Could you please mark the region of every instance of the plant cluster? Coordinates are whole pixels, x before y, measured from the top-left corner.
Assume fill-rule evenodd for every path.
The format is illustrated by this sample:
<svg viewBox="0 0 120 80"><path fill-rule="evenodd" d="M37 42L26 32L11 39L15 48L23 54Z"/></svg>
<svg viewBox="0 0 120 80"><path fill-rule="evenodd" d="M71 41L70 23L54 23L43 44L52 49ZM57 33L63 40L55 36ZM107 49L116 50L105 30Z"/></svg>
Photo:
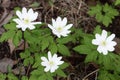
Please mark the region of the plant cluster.
<svg viewBox="0 0 120 80"><path fill-rule="evenodd" d="M110 33L105 30L101 30L100 26L96 26L94 32L91 34L85 33L81 30L83 29L73 27L73 24L67 24L67 19L65 16L63 19L60 17L55 18L57 19L52 19L52 24L49 24L41 22L36 22L37 16L38 18L38 13L33 11L33 9L31 9L27 10L25 7L21 9L23 10L17 10L16 13L17 16L14 16L14 17L9 23L4 25L5 30L6 28L6 32L4 32L0 38L0 42L6 41L10 39L12 40L13 44L17 47L22 40L24 41L24 49L20 54L20 58L22 59L23 63L23 65L27 68L27 72L29 72L24 75L19 74L19 77L13 74L11 70L6 74L0 74L0 79L3 80L7 79L10 80L54 80L55 76L66 77L66 73L63 71L69 66L68 62L64 61L64 57L70 56L73 51L80 54L84 54L86 55L85 62L86 64L92 62L98 65L98 75L97 80L119 80L120 78L120 55L114 53L115 47L117 44L113 39L115 38L115 34ZM98 22L102 22L107 28L111 22L112 24L112 19L113 19L119 14L117 10L107 4L103 5L98 5L94 7L93 6L89 12L88 12L90 15L94 15ZM75 44L75 46L72 46L68 43ZM29 47L25 47L26 42L28 46ZM30 68L31 70L28 69Z"/></svg>

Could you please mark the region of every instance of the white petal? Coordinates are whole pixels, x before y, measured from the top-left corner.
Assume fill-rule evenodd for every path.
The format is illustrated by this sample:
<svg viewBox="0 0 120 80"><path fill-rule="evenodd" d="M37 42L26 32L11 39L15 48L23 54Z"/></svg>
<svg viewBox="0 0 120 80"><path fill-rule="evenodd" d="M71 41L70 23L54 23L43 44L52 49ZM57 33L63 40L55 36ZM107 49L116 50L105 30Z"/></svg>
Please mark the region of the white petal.
<svg viewBox="0 0 120 80"><path fill-rule="evenodd" d="M53 29L52 31L54 35L55 34L59 39L61 36L61 34L57 32L57 31Z"/></svg>
<svg viewBox="0 0 120 80"><path fill-rule="evenodd" d="M44 66L49 66L47 62L41 62L41 65Z"/></svg>
<svg viewBox="0 0 120 80"><path fill-rule="evenodd" d="M106 48L110 51L114 51L116 49L114 47L110 46L109 46Z"/></svg>
<svg viewBox="0 0 120 80"><path fill-rule="evenodd" d="M37 19L38 15L38 13L36 11L33 15L33 20L32 18L33 21Z"/></svg>
<svg viewBox="0 0 120 80"><path fill-rule="evenodd" d="M114 41L112 41L111 44L112 46L116 46L118 44Z"/></svg>
<svg viewBox="0 0 120 80"><path fill-rule="evenodd" d="M21 27L23 32L24 31L26 30L26 27Z"/></svg>
<svg viewBox="0 0 120 80"><path fill-rule="evenodd" d="M62 20L61 17L57 17L56 22L60 22L60 24Z"/></svg>
<svg viewBox="0 0 120 80"><path fill-rule="evenodd" d="M59 61L58 60L57 65L60 65L64 63L64 61Z"/></svg>
<svg viewBox="0 0 120 80"><path fill-rule="evenodd" d="M18 24L21 23L21 20L17 18L12 20Z"/></svg>
<svg viewBox="0 0 120 80"><path fill-rule="evenodd" d="M55 71L58 67L59 66L55 66L51 67L50 71L51 73L55 72Z"/></svg>
<svg viewBox="0 0 120 80"><path fill-rule="evenodd" d="M52 25L48 24L48 27L52 30L54 30L54 27Z"/></svg>
<svg viewBox="0 0 120 80"><path fill-rule="evenodd" d="M107 41L111 41L115 38L115 34L111 34L107 39Z"/></svg>
<svg viewBox="0 0 120 80"><path fill-rule="evenodd" d="M50 70L50 66L48 66L43 70L46 72L48 72Z"/></svg>
<svg viewBox="0 0 120 80"><path fill-rule="evenodd" d="M31 25L30 24L28 28L31 30L36 28L34 27L36 26Z"/></svg>
<svg viewBox="0 0 120 80"><path fill-rule="evenodd" d="M17 28L21 28L21 25L16 25Z"/></svg>
<svg viewBox="0 0 120 80"><path fill-rule="evenodd" d="M48 60L51 61L52 57L51 53L52 52L48 51Z"/></svg>
<svg viewBox="0 0 120 80"><path fill-rule="evenodd" d="M41 57L41 60L44 62L48 62L47 58L45 57Z"/></svg>
<svg viewBox="0 0 120 80"><path fill-rule="evenodd" d="M99 34L95 34L96 39L100 39L101 37Z"/></svg>
<svg viewBox="0 0 120 80"><path fill-rule="evenodd" d="M20 11L16 11L16 15L22 20L23 17L21 12Z"/></svg>
<svg viewBox="0 0 120 80"><path fill-rule="evenodd" d="M67 22L67 18L65 17L62 22L62 26L66 26Z"/></svg>
<svg viewBox="0 0 120 80"><path fill-rule="evenodd" d="M106 48L102 46L98 46L97 51L100 53L104 53L102 54L107 55L108 52Z"/></svg>
<svg viewBox="0 0 120 80"><path fill-rule="evenodd" d="M27 14L27 10L24 6L22 9L22 14Z"/></svg>
<svg viewBox="0 0 120 80"><path fill-rule="evenodd" d="M57 54L54 54L53 57L53 59L56 59L57 58Z"/></svg>
<svg viewBox="0 0 120 80"><path fill-rule="evenodd" d="M56 26L56 22L53 18L52 20L52 24L54 28Z"/></svg>
<svg viewBox="0 0 120 80"><path fill-rule="evenodd" d="M66 30L71 28L73 25L74 24L69 24L66 26L65 27Z"/></svg>
<svg viewBox="0 0 120 80"><path fill-rule="evenodd" d="M34 13L32 8L28 10L28 14L32 14ZM33 15L31 15L31 16L32 16Z"/></svg>
<svg viewBox="0 0 120 80"><path fill-rule="evenodd" d="M32 22L31 24L35 25L38 24L43 24L40 22Z"/></svg>
<svg viewBox="0 0 120 80"><path fill-rule="evenodd" d="M93 39L92 42L92 44L97 45L100 43L95 39Z"/></svg>
<svg viewBox="0 0 120 80"><path fill-rule="evenodd" d="M107 31L103 30L101 36L101 37L104 41L107 37Z"/></svg>
<svg viewBox="0 0 120 80"><path fill-rule="evenodd" d="M104 50L103 53L105 55L109 54L108 53L108 50Z"/></svg>

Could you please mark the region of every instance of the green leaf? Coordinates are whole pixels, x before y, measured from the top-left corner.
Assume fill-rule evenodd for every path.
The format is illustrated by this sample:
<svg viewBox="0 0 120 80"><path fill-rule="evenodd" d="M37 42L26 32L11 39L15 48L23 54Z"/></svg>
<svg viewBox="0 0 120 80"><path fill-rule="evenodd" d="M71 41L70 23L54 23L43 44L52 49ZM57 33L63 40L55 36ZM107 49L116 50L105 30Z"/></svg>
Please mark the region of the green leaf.
<svg viewBox="0 0 120 80"><path fill-rule="evenodd" d="M47 80L54 80L51 73L46 73Z"/></svg>
<svg viewBox="0 0 120 80"><path fill-rule="evenodd" d="M30 34L30 32L26 30L24 33L24 37L27 42L31 44L33 44L38 40L34 37L33 36L31 32Z"/></svg>
<svg viewBox="0 0 120 80"><path fill-rule="evenodd" d="M39 7L40 3L36 2L34 2L34 3L29 6L31 7Z"/></svg>
<svg viewBox="0 0 120 80"><path fill-rule="evenodd" d="M28 77L26 76L22 76L21 80L28 80Z"/></svg>
<svg viewBox="0 0 120 80"><path fill-rule="evenodd" d="M99 12L100 14L102 10L102 6L99 4L98 3L95 7L91 7L90 10L89 12L88 10L88 14L92 16L98 14Z"/></svg>
<svg viewBox="0 0 120 80"><path fill-rule="evenodd" d="M93 51L91 52L86 56L85 60L86 64L88 62L96 62L99 54L97 51Z"/></svg>
<svg viewBox="0 0 120 80"><path fill-rule="evenodd" d="M20 57L23 59L29 57L30 55L29 49L28 51L26 48L25 52L20 53Z"/></svg>
<svg viewBox="0 0 120 80"><path fill-rule="evenodd" d="M102 31L99 25L98 24L95 28L93 33L96 34L96 33L101 34Z"/></svg>
<svg viewBox="0 0 120 80"><path fill-rule="evenodd" d="M58 48L56 44L57 43L51 43L49 46L49 51L50 49L51 53L57 53Z"/></svg>
<svg viewBox="0 0 120 80"><path fill-rule="evenodd" d="M8 31L2 34L1 39L0 37L0 42L6 41L7 40L11 38L13 38L14 34L15 36L15 31L11 30Z"/></svg>
<svg viewBox="0 0 120 80"><path fill-rule="evenodd" d="M62 77L66 77L66 75L61 69L57 69L56 72L56 74Z"/></svg>
<svg viewBox="0 0 120 80"><path fill-rule="evenodd" d="M112 19L110 17L106 16L104 16L103 21L103 23L107 28L111 22L112 24Z"/></svg>
<svg viewBox="0 0 120 80"><path fill-rule="evenodd" d="M116 0L115 3L115 5L120 5L120 0Z"/></svg>
<svg viewBox="0 0 120 80"><path fill-rule="evenodd" d="M81 54L89 54L91 51L90 47L86 45L80 45L78 46L77 46L74 48L73 49Z"/></svg>
<svg viewBox="0 0 120 80"><path fill-rule="evenodd" d="M103 13L99 13L97 14L96 14L95 18L96 18L98 22L102 22L104 17L102 14Z"/></svg>
<svg viewBox="0 0 120 80"><path fill-rule="evenodd" d="M6 74L4 74L0 73L0 80L5 80L6 78Z"/></svg>
<svg viewBox="0 0 120 80"><path fill-rule="evenodd" d="M12 22L8 24L6 24L5 23L4 28L8 30L17 30L16 25L17 24Z"/></svg>
<svg viewBox="0 0 120 80"><path fill-rule="evenodd" d="M18 79L14 74L10 73L7 75L8 79L9 80L18 80Z"/></svg>
<svg viewBox="0 0 120 80"><path fill-rule="evenodd" d="M64 46L66 45L58 44L57 47L58 45L58 50L61 54L66 56L70 56L70 52L68 48L69 47Z"/></svg>
<svg viewBox="0 0 120 80"><path fill-rule="evenodd" d="M69 65L69 64L64 62L61 66L60 64L60 69L64 69L68 67Z"/></svg>
<svg viewBox="0 0 120 80"><path fill-rule="evenodd" d="M24 59L23 65L24 64L26 66L30 65L28 64L33 64L34 60L32 56L29 57Z"/></svg>
<svg viewBox="0 0 120 80"><path fill-rule="evenodd" d="M42 45L42 51L46 49L49 45L49 39L43 38L41 43Z"/></svg>
<svg viewBox="0 0 120 80"><path fill-rule="evenodd" d="M68 37L61 38L57 38L57 42L60 44L65 44L73 40L74 39L70 36L66 36Z"/></svg>
<svg viewBox="0 0 120 80"><path fill-rule="evenodd" d="M15 46L19 46L18 45L22 38L22 32L20 30L14 35L13 40L13 42Z"/></svg>

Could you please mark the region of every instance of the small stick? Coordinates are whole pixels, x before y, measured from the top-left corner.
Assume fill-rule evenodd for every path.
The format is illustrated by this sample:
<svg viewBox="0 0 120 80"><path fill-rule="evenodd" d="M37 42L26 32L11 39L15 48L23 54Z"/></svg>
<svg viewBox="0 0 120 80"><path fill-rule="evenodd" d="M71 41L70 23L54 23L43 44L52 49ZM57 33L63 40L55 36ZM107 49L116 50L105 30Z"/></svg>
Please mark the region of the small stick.
<svg viewBox="0 0 120 80"><path fill-rule="evenodd" d="M87 80L85 79L94 73L98 72L100 70L98 69L94 71L85 76L82 80Z"/></svg>

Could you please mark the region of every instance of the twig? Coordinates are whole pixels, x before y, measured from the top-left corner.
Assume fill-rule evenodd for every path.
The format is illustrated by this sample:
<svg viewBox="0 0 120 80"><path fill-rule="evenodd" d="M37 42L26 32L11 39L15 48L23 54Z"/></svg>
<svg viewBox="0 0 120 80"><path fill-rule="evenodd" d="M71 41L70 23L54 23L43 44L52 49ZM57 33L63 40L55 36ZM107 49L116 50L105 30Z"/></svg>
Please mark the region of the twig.
<svg viewBox="0 0 120 80"><path fill-rule="evenodd" d="M99 71L99 69L98 69L94 71L85 76L82 80L86 80L86 78L95 73Z"/></svg>
<svg viewBox="0 0 120 80"><path fill-rule="evenodd" d="M29 65L26 73L26 75L27 77L31 68L31 65Z"/></svg>

